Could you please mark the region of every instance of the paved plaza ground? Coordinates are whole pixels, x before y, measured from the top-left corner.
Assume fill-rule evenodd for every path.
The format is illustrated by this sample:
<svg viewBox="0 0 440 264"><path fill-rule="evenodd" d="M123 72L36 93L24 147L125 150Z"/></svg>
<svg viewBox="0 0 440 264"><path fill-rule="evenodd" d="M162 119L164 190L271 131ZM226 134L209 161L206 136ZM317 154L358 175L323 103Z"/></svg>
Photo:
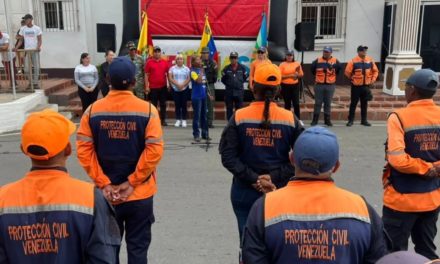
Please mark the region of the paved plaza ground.
<svg viewBox="0 0 440 264"><path fill-rule="evenodd" d="M222 167L217 147L224 123L217 123L215 129L210 130L214 145L207 152L199 146L189 144L192 139L191 128L180 128L168 127L164 129L165 145L165 153L158 169L158 193L155 198L155 208L156 222L153 226L153 239L149 254L150 264L222 264L237 263L238 232L229 197L232 175ZM375 123L369 128L356 125L350 128L345 127L345 123L337 122L332 129L339 137L341 152L341 169L334 177L337 185L363 195L377 211L381 214L382 198L381 174L384 163L384 143L386 135L385 123ZM19 179L30 167L30 162L19 150L19 134L0 135L0 185ZM76 154L70 158L68 165L69 173L81 179L88 180L87 175L78 164ZM126 256L124 251L121 257L122 263L126 263ZM436 240L436 245L440 245L440 234Z"/></svg>

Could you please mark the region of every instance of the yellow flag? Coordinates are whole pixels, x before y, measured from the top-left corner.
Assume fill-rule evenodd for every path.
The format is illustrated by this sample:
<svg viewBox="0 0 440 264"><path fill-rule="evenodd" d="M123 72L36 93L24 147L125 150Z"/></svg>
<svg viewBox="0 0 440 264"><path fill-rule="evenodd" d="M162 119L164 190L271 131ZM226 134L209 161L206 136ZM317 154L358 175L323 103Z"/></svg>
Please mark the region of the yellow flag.
<svg viewBox="0 0 440 264"><path fill-rule="evenodd" d="M151 34L148 29L148 18L147 14L144 10L142 13L142 20L143 20L139 39L137 49L138 54L144 55L148 54L150 56L154 55L153 54L153 44Z"/></svg>

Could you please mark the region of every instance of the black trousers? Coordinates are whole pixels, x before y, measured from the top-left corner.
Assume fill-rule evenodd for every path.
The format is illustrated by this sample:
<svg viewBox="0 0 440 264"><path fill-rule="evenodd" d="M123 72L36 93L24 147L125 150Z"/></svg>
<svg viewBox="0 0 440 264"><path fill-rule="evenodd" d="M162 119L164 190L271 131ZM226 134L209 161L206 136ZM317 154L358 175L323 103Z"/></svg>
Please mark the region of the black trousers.
<svg viewBox="0 0 440 264"><path fill-rule="evenodd" d="M348 119L349 121L353 121L355 117L355 111L358 103L360 100L361 114L361 121L367 121L367 116L368 102L367 97L369 93L369 87L367 86L353 86L352 84L351 89L351 100Z"/></svg>
<svg viewBox="0 0 440 264"><path fill-rule="evenodd" d="M156 107L157 107L159 102L160 110L160 118L162 122L165 122L166 116L166 103L168 92L166 85L165 87L159 88L155 88L151 89L150 87L149 98L150 102Z"/></svg>
<svg viewBox="0 0 440 264"><path fill-rule="evenodd" d="M430 259L436 259L439 257L436 253L436 247L434 243L434 239L437 233L436 223L438 219L440 207L434 211L424 212L400 212L384 206L383 209L383 215L382 217L385 229L390 237L393 245L392 251L406 251L408 248L408 240L410 236L414 244L416 252Z"/></svg>
<svg viewBox="0 0 440 264"><path fill-rule="evenodd" d="M80 98L82 105L82 109L84 113L85 111L89 106L90 105L96 101L98 96L99 90L97 87L91 92L89 93L87 92L82 88L78 86L78 94Z"/></svg>
<svg viewBox="0 0 440 264"><path fill-rule="evenodd" d="M100 86L100 88L101 92L104 98L107 94L108 94L110 89L108 84L104 83Z"/></svg>
<svg viewBox="0 0 440 264"><path fill-rule="evenodd" d="M286 109L290 111L293 105L295 115L299 120L300 118L300 101L299 103L300 97L300 91L299 84L286 84L282 83L281 86L281 94L284 100L284 104L285 108Z"/></svg>
<svg viewBox="0 0 440 264"><path fill-rule="evenodd" d="M126 202L115 206L116 217L122 238L125 230L125 239L127 247L128 264L148 264L147 255L148 249L151 242L151 227L155 220L153 212L153 197L140 200Z"/></svg>
<svg viewBox="0 0 440 264"><path fill-rule="evenodd" d="M227 95L225 96L225 100L227 115L227 120L229 121L232 116L234 112L234 107L235 109L236 110L242 108L243 102L243 96L239 96Z"/></svg>

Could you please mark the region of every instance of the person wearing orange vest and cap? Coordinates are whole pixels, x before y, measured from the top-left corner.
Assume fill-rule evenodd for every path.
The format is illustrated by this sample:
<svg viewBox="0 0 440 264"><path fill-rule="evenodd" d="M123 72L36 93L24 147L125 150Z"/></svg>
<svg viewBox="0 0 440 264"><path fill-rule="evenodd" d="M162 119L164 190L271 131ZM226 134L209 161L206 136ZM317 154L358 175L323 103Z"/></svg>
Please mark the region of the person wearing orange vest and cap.
<svg viewBox="0 0 440 264"><path fill-rule="evenodd" d="M300 78L302 78L304 74L300 63L294 60L294 54L293 50L286 51L285 61L280 64L279 67L282 75L281 88L281 94L284 100L284 108L290 111L293 102L294 112L296 117L300 120L300 89L299 82Z"/></svg>
<svg viewBox="0 0 440 264"><path fill-rule="evenodd" d="M233 180L231 188L231 200L233 209L237 219L239 234L241 239L244 226L252 204L265 193L284 186L294 174L294 170L289 161L289 152L293 146L297 137L303 130L302 122L294 117L292 112L277 106L274 99L278 91L281 80L281 72L275 64L266 64L258 67L255 72L255 83L253 91L255 101L247 107L237 110L230 120L222 135L219 147L223 166L233 174Z"/></svg>
<svg viewBox="0 0 440 264"><path fill-rule="evenodd" d="M439 85L439 78L436 72L429 69L424 69L414 72L406 81L405 96L408 103L407 107L397 110L390 114L387 123L387 130L386 157L388 162L383 175L384 196L383 201L383 219L385 227L393 243L393 251L407 250L409 237L411 236L416 252L430 259L439 258L434 241L437 232L436 223L438 219L440 208L440 107L435 104L433 97Z"/></svg>
<svg viewBox="0 0 440 264"><path fill-rule="evenodd" d="M113 60L109 67L111 90L107 96L91 105L85 112L81 120L77 138L77 149L79 162L96 185L102 189L107 198L114 203L118 223L122 236L125 232L125 239L127 246L128 263L147 264L147 254L151 239L151 227L154 222L153 203L153 197L157 190L156 181L156 168L163 155L163 146L161 122L156 108L150 103L136 97L132 91L135 84L135 66L127 57L118 57Z"/></svg>
<svg viewBox="0 0 440 264"><path fill-rule="evenodd" d="M371 100L371 91L369 86L375 83L378 76L378 69L373 59L365 54L367 54L368 47L362 45L357 48L358 56L357 56L347 63L345 70L345 75L351 82L351 101L349 111L348 121L346 125L350 127L352 126L354 121L356 107L360 99L361 113L361 125L366 126L371 126L367 119L368 100Z"/></svg>
<svg viewBox="0 0 440 264"><path fill-rule="evenodd" d="M66 168L66 161L73 151L68 139L76 130L75 125L62 115L49 109L30 114L22 127L21 136L21 151L31 159L32 167L22 180L0 187L0 263L11 263L30 264L41 263L50 264L61 263L65 264L92 263L116 263L117 248L120 244L120 236L113 209L108 203L99 189L94 188L93 184L78 180L70 176Z"/></svg>
<svg viewBox="0 0 440 264"><path fill-rule="evenodd" d="M267 51L266 47L260 47L257 51L257 56L255 60L250 64L249 82L249 86L250 90L252 90L254 86L254 79L256 69L261 65L266 64L272 64L272 63L267 57Z"/></svg>
<svg viewBox="0 0 440 264"><path fill-rule="evenodd" d="M312 64L311 69L312 73L315 77L315 85L314 89L315 95L315 103L314 108L313 119L311 123L311 126L317 125L319 120L322 104L324 104L324 121L327 126L332 126L331 117L331 106L333 95L335 91L335 86L337 75L339 74L341 67L339 62L336 58L332 57L332 47L326 46L323 50L323 55L315 60Z"/></svg>
<svg viewBox="0 0 440 264"><path fill-rule="evenodd" d="M387 253L385 236L381 219L375 211L361 196L337 187L332 178L332 174L336 172L340 166L339 159L339 147L336 135L332 132L322 127L316 126L306 130L297 138L291 157L292 162L295 168L295 176L286 187L267 194L255 202L250 212L243 236L243 264L338 263L363 264L373 264Z"/></svg>

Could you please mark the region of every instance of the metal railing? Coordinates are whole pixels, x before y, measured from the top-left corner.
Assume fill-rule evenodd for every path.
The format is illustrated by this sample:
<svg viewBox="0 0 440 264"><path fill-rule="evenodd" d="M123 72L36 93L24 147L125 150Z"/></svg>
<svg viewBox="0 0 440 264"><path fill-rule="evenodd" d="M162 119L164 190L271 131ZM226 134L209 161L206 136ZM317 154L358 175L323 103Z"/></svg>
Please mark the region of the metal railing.
<svg viewBox="0 0 440 264"><path fill-rule="evenodd" d="M35 50L29 50L19 49L15 51L15 56L11 61L4 63L3 68L0 68L0 93L9 93L24 92L34 92L35 89L41 88L41 71L40 64L39 51ZM11 67L11 63L12 65L12 70Z"/></svg>

